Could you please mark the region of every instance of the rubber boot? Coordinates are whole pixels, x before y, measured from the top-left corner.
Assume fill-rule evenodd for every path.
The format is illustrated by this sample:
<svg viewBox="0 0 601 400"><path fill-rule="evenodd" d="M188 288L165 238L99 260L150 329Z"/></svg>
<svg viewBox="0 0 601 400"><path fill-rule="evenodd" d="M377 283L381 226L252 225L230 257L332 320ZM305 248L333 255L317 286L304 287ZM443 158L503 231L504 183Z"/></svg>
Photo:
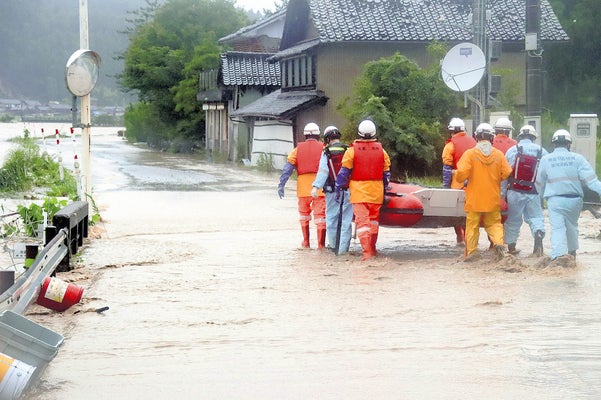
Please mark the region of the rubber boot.
<svg viewBox="0 0 601 400"><path fill-rule="evenodd" d="M465 230L463 226L455 226L454 228L456 235L456 242L458 246L465 245Z"/></svg>
<svg viewBox="0 0 601 400"><path fill-rule="evenodd" d="M514 255L519 253L519 250L516 249L516 243L512 243L508 244L508 253Z"/></svg>
<svg viewBox="0 0 601 400"><path fill-rule="evenodd" d="M574 251L569 251L568 254L574 257L575 260L576 256L576 250L572 250Z"/></svg>
<svg viewBox="0 0 601 400"><path fill-rule="evenodd" d="M538 257L544 256L543 255L543 243L542 241L545 235L543 231L537 230L535 234L535 238L534 245L533 254Z"/></svg>
<svg viewBox="0 0 601 400"><path fill-rule="evenodd" d="M319 229L318 227L317 232L318 246L318 250L320 250L324 248L325 247L326 235L326 230L324 229Z"/></svg>
<svg viewBox="0 0 601 400"><path fill-rule="evenodd" d="M304 248L309 248L310 246L310 231L308 223L307 225L301 225L301 228L303 237L303 241L301 245Z"/></svg>
<svg viewBox="0 0 601 400"><path fill-rule="evenodd" d="M372 235L367 235L359 238L361 246L362 246L362 256L361 261L365 261L375 256L374 255L372 251L371 236Z"/></svg>
<svg viewBox="0 0 601 400"><path fill-rule="evenodd" d="M377 256L378 252L377 253L376 245L378 237L378 233L374 233L376 234L371 234L371 250L374 256Z"/></svg>
<svg viewBox="0 0 601 400"><path fill-rule="evenodd" d="M502 260L505 256L505 252L506 252L504 245L495 245L494 248L496 260L498 261Z"/></svg>

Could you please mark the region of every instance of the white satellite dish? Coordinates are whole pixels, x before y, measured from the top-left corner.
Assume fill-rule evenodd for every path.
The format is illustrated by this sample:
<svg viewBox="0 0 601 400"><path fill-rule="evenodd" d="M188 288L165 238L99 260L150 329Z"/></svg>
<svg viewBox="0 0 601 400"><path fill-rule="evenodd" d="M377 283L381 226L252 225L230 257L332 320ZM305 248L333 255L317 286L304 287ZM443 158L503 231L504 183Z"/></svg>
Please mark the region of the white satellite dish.
<svg viewBox="0 0 601 400"><path fill-rule="evenodd" d="M460 92L464 92L476 86L482 78L486 69L486 59L484 54L478 46L472 43L466 42L457 45L450 49L442 61L441 70L442 68L442 77L444 82L450 89Z"/></svg>

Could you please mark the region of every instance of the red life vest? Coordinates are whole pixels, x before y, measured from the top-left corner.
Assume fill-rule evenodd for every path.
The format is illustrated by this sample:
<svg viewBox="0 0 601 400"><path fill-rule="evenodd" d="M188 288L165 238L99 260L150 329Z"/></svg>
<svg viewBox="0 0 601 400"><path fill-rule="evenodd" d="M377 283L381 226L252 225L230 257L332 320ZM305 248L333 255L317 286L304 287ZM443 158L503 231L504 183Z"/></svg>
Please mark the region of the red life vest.
<svg viewBox="0 0 601 400"><path fill-rule="evenodd" d="M351 175L351 180L357 181L376 180L383 180L384 164L384 154L382 146L379 142L373 141L364 141L358 140L353 143L354 152L353 167Z"/></svg>
<svg viewBox="0 0 601 400"><path fill-rule="evenodd" d="M325 147L324 152L328 159L328 166L329 172L328 177L324 186L334 191L336 177L341 168L343 156L347 149L348 145L337 142L329 145Z"/></svg>
<svg viewBox="0 0 601 400"><path fill-rule="evenodd" d="M512 146L516 145L517 141L503 134L501 135L496 135L493 141L493 147L494 147L501 151L505 154L509 148L514 147Z"/></svg>
<svg viewBox="0 0 601 400"><path fill-rule="evenodd" d="M449 139L454 144L453 161L453 169L457 169L457 164L459 160L465 151L476 146L477 143L474 138L471 137L464 133L463 135L455 134Z"/></svg>
<svg viewBox="0 0 601 400"><path fill-rule="evenodd" d="M299 143L297 147L297 164L296 166L298 175L310 173L317 173L319 168L319 162L323 148L323 143L316 140L309 139L307 141Z"/></svg>
<svg viewBox="0 0 601 400"><path fill-rule="evenodd" d="M538 167L542 153L542 148L539 149L536 156L523 154L523 150L521 146L517 146L517 154L509 186L510 189L530 193L537 193L535 186L535 181Z"/></svg>

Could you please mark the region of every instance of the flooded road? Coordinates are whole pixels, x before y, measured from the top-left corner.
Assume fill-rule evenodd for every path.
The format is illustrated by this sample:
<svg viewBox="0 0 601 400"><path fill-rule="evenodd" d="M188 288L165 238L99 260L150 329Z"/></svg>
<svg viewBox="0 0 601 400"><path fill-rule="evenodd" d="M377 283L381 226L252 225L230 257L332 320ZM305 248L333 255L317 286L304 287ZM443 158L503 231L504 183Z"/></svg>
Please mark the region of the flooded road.
<svg viewBox="0 0 601 400"><path fill-rule="evenodd" d="M92 162L94 197L104 221L93 229L101 238L90 239L77 258L76 269L60 276L85 288L82 303L60 314L33 305L28 317L64 335L65 342L28 399L474 399L597 399L601 394L601 272L599 268L601 222L586 212L581 217L581 247L576 268L560 269L541 268L529 257L533 240L524 228L518 245L520 256L497 263L485 257L480 263L462 263L462 248L455 247L453 229L381 229L378 245L381 255L368 263L361 263L359 242L351 242L351 254L338 257L316 250L301 250L293 182L288 184L285 199L279 199L276 193L278 175L208 164L195 158L154 152L127 144L114 134L92 137ZM92 310L107 305L111 307L101 315Z"/></svg>

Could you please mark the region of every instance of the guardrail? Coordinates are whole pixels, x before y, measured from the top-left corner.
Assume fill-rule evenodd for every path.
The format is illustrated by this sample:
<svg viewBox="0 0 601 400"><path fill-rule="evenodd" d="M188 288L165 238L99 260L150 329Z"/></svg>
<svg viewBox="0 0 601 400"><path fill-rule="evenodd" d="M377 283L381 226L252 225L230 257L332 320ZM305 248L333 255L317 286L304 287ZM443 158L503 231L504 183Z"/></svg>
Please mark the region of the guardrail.
<svg viewBox="0 0 601 400"><path fill-rule="evenodd" d="M78 252L78 247L83 246L83 239L88 236L88 203L84 201L74 201L54 214L52 221L52 225L47 226L45 231L47 243L52 240L57 233L64 228L67 232L67 242L69 250L67 254L60 262L57 266L57 271L62 272L71 270L70 262L71 256Z"/></svg>
<svg viewBox="0 0 601 400"><path fill-rule="evenodd" d="M59 210L53 217L53 225L46 227L46 243L36 256L32 264L15 280L13 284L0 295L0 359L12 361L11 366L19 367L18 371L7 377L4 372L0 378L0 399L16 399L35 385L46 367L58 352L58 348L63 342L63 336L30 320L22 315L26 310L39 296L46 278L58 270L59 266L65 266L69 269L69 262L73 254L77 253L78 247L83 245L83 239L88 235L88 202L76 201ZM10 392L5 388L10 386Z"/></svg>

